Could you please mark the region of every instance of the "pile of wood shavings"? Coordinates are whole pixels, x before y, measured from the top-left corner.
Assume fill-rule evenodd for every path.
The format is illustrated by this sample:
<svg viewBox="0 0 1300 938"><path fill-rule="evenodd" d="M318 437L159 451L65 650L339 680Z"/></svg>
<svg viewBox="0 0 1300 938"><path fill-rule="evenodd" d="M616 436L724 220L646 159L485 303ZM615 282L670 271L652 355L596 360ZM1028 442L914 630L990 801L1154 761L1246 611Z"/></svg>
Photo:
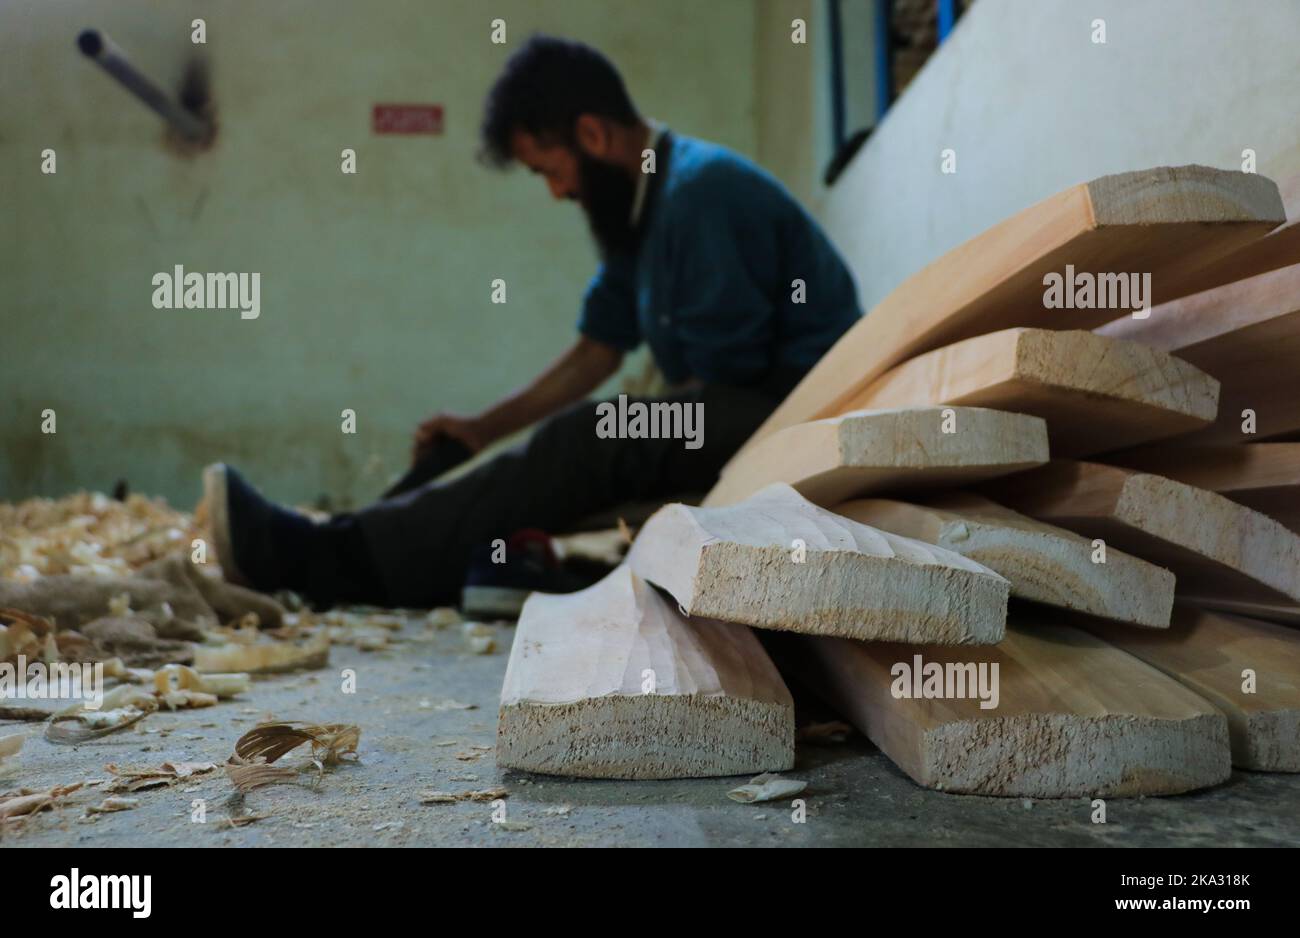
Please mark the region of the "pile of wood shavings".
<svg viewBox="0 0 1300 938"><path fill-rule="evenodd" d="M204 536L192 515L170 508L163 499L130 495L123 503L100 493L81 492L59 499L33 498L15 504L0 502L0 578L27 581L54 574L123 575L167 554L188 549L193 538Z"/></svg>

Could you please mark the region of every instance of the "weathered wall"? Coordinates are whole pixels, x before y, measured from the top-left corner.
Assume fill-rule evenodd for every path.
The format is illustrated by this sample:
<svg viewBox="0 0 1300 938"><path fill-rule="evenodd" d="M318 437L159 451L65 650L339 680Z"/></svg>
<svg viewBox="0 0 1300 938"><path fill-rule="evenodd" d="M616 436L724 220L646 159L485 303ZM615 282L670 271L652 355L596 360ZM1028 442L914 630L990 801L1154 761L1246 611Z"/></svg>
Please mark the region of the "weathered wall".
<svg viewBox="0 0 1300 938"><path fill-rule="evenodd" d="M135 488L192 504L201 465L216 458L233 461L277 498L308 501L323 492L354 501L372 496L406 457L413 424L436 408L473 411L528 378L571 339L581 293L596 261L577 206L552 203L542 184L525 173L494 175L473 160L482 96L509 50L535 28L581 38L605 50L621 67L641 108L681 129L754 153L754 7L749 0L498 0L491 4L455 0L150 2L143 0L10 0L0 8L0 177L5 224L0 225L0 440L0 499L108 487L125 476ZM221 130L216 150L186 161L163 149L161 123L77 52L73 40L82 26L102 27L151 74L173 87L191 53L190 20L204 16ZM261 272L261 318L241 322L237 311L153 309L151 277L180 263L190 270ZM375 137L368 128L372 102L440 102L447 110L444 136ZM490 20L506 19L509 45L489 43ZM39 174L40 151L57 150L58 174ZM359 174L340 173L340 150L357 150ZM343 408L358 412L358 434L339 432ZM508 304L490 303L490 282L507 280ZM40 434L40 412L57 411L57 435Z"/></svg>
<svg viewBox="0 0 1300 938"><path fill-rule="evenodd" d="M1068 185L1109 173L1159 165L1197 163L1240 170L1243 148L1255 149L1260 172L1278 179L1300 172L1300 126L1291 116L1300 86L1300 56L1294 46L1300 31L1300 3L1290 0L1131 0L979 0L899 100L832 189L816 182L825 160L809 155L829 133L806 98L760 97L760 157L792 185L804 189L834 239L851 259L865 308L876 303L908 275L985 228ZM774 41L760 46L759 66L785 69L791 86L801 80L794 72L806 56ZM940 153L948 147L957 152L957 173L940 173ZM1106 44L1092 42L1094 19L1106 20ZM822 4L811 8L814 31L825 31ZM763 0L770 6L785 9L794 0ZM827 79L819 70L813 77L814 89Z"/></svg>

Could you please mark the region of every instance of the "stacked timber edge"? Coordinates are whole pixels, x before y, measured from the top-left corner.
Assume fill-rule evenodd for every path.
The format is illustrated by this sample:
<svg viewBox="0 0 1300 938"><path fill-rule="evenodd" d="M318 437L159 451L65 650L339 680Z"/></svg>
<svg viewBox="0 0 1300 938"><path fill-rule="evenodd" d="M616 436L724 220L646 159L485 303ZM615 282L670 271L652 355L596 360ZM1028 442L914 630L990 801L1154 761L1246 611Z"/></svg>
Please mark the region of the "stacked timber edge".
<svg viewBox="0 0 1300 938"><path fill-rule="evenodd" d="M943 404L986 408L1041 417L1046 421L1051 451L1056 456L1086 455L1139 444L1200 429L1215 421L1220 387L1217 379L1172 355L1136 342L1105 338L1086 331L1012 328L964 340L912 358L887 372L849 401L848 410Z"/></svg>
<svg viewBox="0 0 1300 938"><path fill-rule="evenodd" d="M594 586L572 595L531 595L519 619L502 690L497 743L499 766L540 773L594 778L657 779L736 775L789 769L795 760L793 699L775 667L749 628L726 622L686 618L624 564Z"/></svg>
<svg viewBox="0 0 1300 938"><path fill-rule="evenodd" d="M665 506L646 523L629 552L628 563L641 576L669 592L688 615L712 617L768 629L869 639L982 645L1002 640L1010 588L1007 580L985 566L946 549L874 529L811 504L789 486L773 485L737 505L718 508L695 508L679 504Z"/></svg>
<svg viewBox="0 0 1300 938"><path fill-rule="evenodd" d="M1291 266L1163 304L1149 311L1147 318L1121 317L1096 330L1099 335L1139 342L1174 355L1215 376L1221 383L1218 418L1215 424L1177 441L1182 443L1247 443L1276 438L1293 438L1300 430L1300 337L1300 264Z"/></svg>
<svg viewBox="0 0 1300 938"><path fill-rule="evenodd" d="M1226 715L1230 732L1233 764L1244 769L1280 772L1300 772L1300 631L1275 624L1179 605L1170 630L1161 633L1139 632L1092 622L1088 627L1091 632L1164 672L1215 705Z"/></svg>
<svg viewBox="0 0 1300 938"><path fill-rule="evenodd" d="M1044 464L1049 458L1047 427L1040 417L974 407L919 406L876 410L860 410L791 427L755 445L745 460L723 476L704 502L709 507L735 503L772 483L787 483L813 502L826 508L850 497L970 484Z"/></svg>
<svg viewBox="0 0 1300 938"><path fill-rule="evenodd" d="M1201 276L1209 264L1262 237L1285 222L1286 212L1276 183L1262 176L1196 166L1156 168L1108 176L1068 188L1022 211L954 248L904 281L848 331L797 386L724 470L724 477L745 459L748 447L786 427L842 412L854 396L892 367L916 355L967 338L1017 326L1092 329L1115 317L1114 310L1078 309L1051 318L1043 314L1043 277L1071 265L1075 271L1094 274L1136 270L1151 273L1153 306L1214 285Z"/></svg>
<svg viewBox="0 0 1300 938"><path fill-rule="evenodd" d="M1008 480L1000 480L985 487L988 495L1038 520L1074 530L1169 568L1178 577L1177 592L1267 603L1300 599L1300 537L1273 519L1214 493L1163 477L1098 463L1058 460L1045 467Z"/></svg>
<svg viewBox="0 0 1300 938"><path fill-rule="evenodd" d="M1231 775L1229 737L1225 716L1196 694L1136 658L1076 628L1037 617L1011 624L1000 645L965 649L851 641L818 637L803 637L804 674L809 684L921 786L951 792L1000 796L1045 797L1170 795L1218 784ZM994 706L985 708L979 698L898 696L895 692L920 683L928 665L963 679L968 690L976 684L981 666L998 695Z"/></svg>
<svg viewBox="0 0 1300 938"><path fill-rule="evenodd" d="M834 509L838 514L887 531L944 547L995 570L1011 582L1011 596L1137 626L1164 628L1169 624L1175 593L1174 573L1113 548L1106 553L1105 563L1097 563L1097 550L1089 540L1068 530L1039 522L972 493L947 493L916 504L884 499L864 499L843 503Z"/></svg>

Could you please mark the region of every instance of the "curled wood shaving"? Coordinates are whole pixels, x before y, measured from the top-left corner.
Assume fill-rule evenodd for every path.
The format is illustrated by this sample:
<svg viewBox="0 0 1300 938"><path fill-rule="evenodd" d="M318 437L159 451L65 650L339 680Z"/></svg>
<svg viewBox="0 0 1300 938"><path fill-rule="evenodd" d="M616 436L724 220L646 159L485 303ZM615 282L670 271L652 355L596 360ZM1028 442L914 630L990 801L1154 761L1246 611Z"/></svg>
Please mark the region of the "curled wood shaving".
<svg viewBox="0 0 1300 938"><path fill-rule="evenodd" d="M153 710L142 710L132 707L105 711L93 711L93 715L69 716L57 716L47 725L44 736L47 742L60 745L74 745L107 736L132 726L148 715Z"/></svg>
<svg viewBox="0 0 1300 938"><path fill-rule="evenodd" d="M212 695L218 698L229 698L248 691L251 685L251 680L248 674L233 673L227 674L200 674L192 668L178 664L169 664L154 673L153 680L156 690L163 694L179 691L190 691Z"/></svg>
<svg viewBox="0 0 1300 938"><path fill-rule="evenodd" d="M454 793L439 791L431 791L420 793L420 802L424 805L457 803L462 801L487 802L507 798L509 794L507 789L498 787L489 789L466 791Z"/></svg>
<svg viewBox="0 0 1300 938"><path fill-rule="evenodd" d="M104 695L99 709L90 709L80 702L55 715L46 727L45 739L52 744L76 744L106 736L131 726L158 708L159 702L151 693L131 685L120 685Z"/></svg>
<svg viewBox="0 0 1300 938"><path fill-rule="evenodd" d="M216 695L190 690L175 690L169 692L158 694L158 700L170 710L187 709L193 709L214 706L219 702Z"/></svg>
<svg viewBox="0 0 1300 938"><path fill-rule="evenodd" d="M171 786L180 780L214 771L218 768L214 762L166 762L158 767L121 767L110 763L105 768L115 777L105 790L112 792L132 792L165 785Z"/></svg>
<svg viewBox="0 0 1300 938"><path fill-rule="evenodd" d="M803 791L807 785L806 781L785 778L775 773L764 773L753 778L749 783L731 790L726 794L731 800L741 803L752 803L778 800L793 796Z"/></svg>
<svg viewBox="0 0 1300 938"><path fill-rule="evenodd" d="M235 755L247 763L260 758L271 764L288 752L305 743L311 743L313 759L325 765L337 764L349 755L355 757L361 729L355 725L341 724L320 725L283 721L259 724L240 737L235 746Z"/></svg>
<svg viewBox="0 0 1300 938"><path fill-rule="evenodd" d="M41 661L48 663L60 661L57 641L54 634L54 626L47 619L12 608L0 608L0 620L8 620L8 625L0 623L0 661L15 663L20 655L30 662Z"/></svg>
<svg viewBox="0 0 1300 938"><path fill-rule="evenodd" d="M263 786L294 781L299 773L295 770L287 767L269 765L265 763L252 763L230 762L224 767L228 777L237 791L242 794Z"/></svg>
<svg viewBox="0 0 1300 938"><path fill-rule="evenodd" d="M104 813L113 813L136 808L139 804L139 799L119 796L108 796L97 806L87 806L87 816Z"/></svg>
<svg viewBox="0 0 1300 938"><path fill-rule="evenodd" d="M204 673L272 673L302 669L318 669L328 665L330 643L328 635L321 633L298 643L275 641L248 643L231 641L215 645L196 645L193 665L195 670Z"/></svg>
<svg viewBox="0 0 1300 938"><path fill-rule="evenodd" d="M223 820L231 827L236 828L246 826L260 820L267 819L270 815L260 814L253 814L248 814L232 815Z"/></svg>
<svg viewBox="0 0 1300 938"><path fill-rule="evenodd" d="M61 800L82 787L82 782L69 785L53 787L43 791L35 791L28 789L21 789L17 792L0 795L0 821L9 821L16 818L30 815L54 807Z"/></svg>

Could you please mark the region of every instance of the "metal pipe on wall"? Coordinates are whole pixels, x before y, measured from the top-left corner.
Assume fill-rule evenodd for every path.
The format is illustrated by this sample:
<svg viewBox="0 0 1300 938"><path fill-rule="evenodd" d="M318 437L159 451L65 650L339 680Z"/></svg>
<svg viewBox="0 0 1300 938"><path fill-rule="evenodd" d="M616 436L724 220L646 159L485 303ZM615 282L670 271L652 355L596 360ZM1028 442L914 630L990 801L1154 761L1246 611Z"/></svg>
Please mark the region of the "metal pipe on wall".
<svg viewBox="0 0 1300 938"><path fill-rule="evenodd" d="M130 62L121 49L99 30L87 29L78 34L77 43L81 51L100 66L142 102L158 114L182 135L195 142L203 141L211 135L212 129L209 123L177 103Z"/></svg>

